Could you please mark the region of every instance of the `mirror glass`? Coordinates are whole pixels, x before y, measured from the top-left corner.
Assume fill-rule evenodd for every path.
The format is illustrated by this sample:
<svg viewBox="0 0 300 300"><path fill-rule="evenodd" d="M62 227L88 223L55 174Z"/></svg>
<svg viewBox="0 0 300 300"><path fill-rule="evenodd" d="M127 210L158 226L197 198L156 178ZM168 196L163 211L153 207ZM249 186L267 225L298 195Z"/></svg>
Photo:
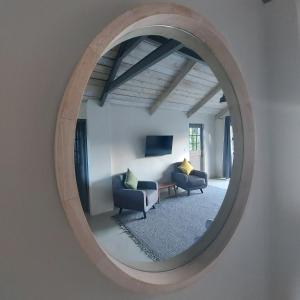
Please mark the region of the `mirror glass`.
<svg viewBox="0 0 300 300"><path fill-rule="evenodd" d="M74 156L77 185L83 210L96 240L107 253L123 263L135 268L149 270L165 270L173 268L199 255L200 248L193 248L194 245L207 245L217 231L218 220L220 225L226 218L231 199L226 206L224 199L231 179L235 155L235 147L234 130L228 108L231 95L226 95L226 82L215 72L215 68L203 56L184 43L167 35L160 35L142 35L129 38L117 43L100 58L91 75L84 93L78 118L74 143Z"/></svg>

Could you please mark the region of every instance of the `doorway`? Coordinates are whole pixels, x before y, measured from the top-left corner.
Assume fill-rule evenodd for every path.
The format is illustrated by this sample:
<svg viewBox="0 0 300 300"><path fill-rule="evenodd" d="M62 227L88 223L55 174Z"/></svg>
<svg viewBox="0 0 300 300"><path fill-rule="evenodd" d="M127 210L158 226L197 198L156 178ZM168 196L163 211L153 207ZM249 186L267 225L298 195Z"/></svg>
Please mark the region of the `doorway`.
<svg viewBox="0 0 300 300"><path fill-rule="evenodd" d="M202 124L189 124L189 147L190 161L193 166L196 170L199 170L204 171L205 169L204 145L204 125Z"/></svg>

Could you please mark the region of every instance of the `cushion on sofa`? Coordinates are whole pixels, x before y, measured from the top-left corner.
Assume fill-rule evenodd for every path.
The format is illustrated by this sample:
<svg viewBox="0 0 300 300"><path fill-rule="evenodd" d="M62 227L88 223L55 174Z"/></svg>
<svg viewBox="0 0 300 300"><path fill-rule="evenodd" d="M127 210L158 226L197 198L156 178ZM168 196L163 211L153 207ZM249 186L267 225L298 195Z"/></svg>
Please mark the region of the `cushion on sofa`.
<svg viewBox="0 0 300 300"><path fill-rule="evenodd" d="M124 183L125 187L129 189L133 189L135 190L137 189L138 181L137 179L130 169L127 169L127 171L125 177Z"/></svg>
<svg viewBox="0 0 300 300"><path fill-rule="evenodd" d="M185 158L182 163L178 166L178 169L184 173L184 174L189 175L194 168L193 167Z"/></svg>

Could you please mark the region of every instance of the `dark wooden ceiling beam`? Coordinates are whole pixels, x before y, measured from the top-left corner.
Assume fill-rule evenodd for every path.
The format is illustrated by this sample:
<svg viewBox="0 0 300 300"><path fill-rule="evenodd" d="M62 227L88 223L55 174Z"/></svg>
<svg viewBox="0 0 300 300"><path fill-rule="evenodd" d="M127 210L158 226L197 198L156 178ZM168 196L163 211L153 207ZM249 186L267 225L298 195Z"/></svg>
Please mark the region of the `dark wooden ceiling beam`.
<svg viewBox="0 0 300 300"><path fill-rule="evenodd" d="M182 48L182 44L176 40L170 39L159 47L150 53L142 59L121 75L110 83L108 90L110 92L131 79L137 75L163 59L168 56L175 51Z"/></svg>
<svg viewBox="0 0 300 300"><path fill-rule="evenodd" d="M196 62L204 62L204 61L197 53L190 49L186 47L182 47L182 48L177 50L176 52L181 55L191 60L193 60ZM157 45L165 43L168 39L164 37L160 36L148 36L147 39L153 42Z"/></svg>
<svg viewBox="0 0 300 300"><path fill-rule="evenodd" d="M123 59L147 37L145 36L140 36L142 37L133 38L124 42L120 45L119 49L110 73L99 98L99 103L102 107L105 103L107 96L109 92L110 85L113 81L114 80L119 68L120 64L121 64Z"/></svg>

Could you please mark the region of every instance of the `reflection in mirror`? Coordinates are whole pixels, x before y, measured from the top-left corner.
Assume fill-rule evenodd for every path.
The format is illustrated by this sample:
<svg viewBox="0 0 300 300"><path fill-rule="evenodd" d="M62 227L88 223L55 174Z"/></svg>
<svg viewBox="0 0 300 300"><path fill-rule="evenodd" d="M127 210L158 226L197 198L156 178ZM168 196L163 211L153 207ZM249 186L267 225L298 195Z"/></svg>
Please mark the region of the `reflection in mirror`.
<svg viewBox="0 0 300 300"><path fill-rule="evenodd" d="M202 240L217 219L229 184L234 156L234 141L227 101L219 81L209 65L195 52L176 40L157 35L131 38L109 50L99 60L90 78L84 94L77 123L75 141L75 167L77 183L82 206L89 224L97 242L112 256L127 265L143 269L151 270L153 265L166 262L164 269L175 267L172 263L195 244Z"/></svg>

